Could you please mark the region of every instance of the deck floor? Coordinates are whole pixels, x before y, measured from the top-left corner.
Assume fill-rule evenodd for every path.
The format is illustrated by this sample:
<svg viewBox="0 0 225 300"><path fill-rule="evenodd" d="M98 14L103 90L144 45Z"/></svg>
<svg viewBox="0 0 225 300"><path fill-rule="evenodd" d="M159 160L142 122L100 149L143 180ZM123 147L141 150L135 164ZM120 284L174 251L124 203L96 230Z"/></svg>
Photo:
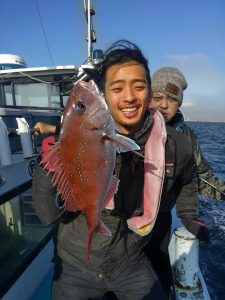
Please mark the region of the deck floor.
<svg viewBox="0 0 225 300"><path fill-rule="evenodd" d="M53 273L51 272L45 279L35 295L32 298L32 300L51 300L51 284Z"/></svg>

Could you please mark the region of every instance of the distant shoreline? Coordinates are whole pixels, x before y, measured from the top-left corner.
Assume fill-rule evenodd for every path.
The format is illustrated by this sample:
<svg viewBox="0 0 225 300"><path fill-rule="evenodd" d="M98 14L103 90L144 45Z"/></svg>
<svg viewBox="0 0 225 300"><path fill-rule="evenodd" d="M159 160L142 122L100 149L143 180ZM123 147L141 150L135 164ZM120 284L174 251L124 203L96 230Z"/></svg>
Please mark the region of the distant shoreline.
<svg viewBox="0 0 225 300"><path fill-rule="evenodd" d="M225 121L208 121L204 120L206 121L191 120L183 120L186 122L193 122L204 123L208 122L206 123L225 123Z"/></svg>

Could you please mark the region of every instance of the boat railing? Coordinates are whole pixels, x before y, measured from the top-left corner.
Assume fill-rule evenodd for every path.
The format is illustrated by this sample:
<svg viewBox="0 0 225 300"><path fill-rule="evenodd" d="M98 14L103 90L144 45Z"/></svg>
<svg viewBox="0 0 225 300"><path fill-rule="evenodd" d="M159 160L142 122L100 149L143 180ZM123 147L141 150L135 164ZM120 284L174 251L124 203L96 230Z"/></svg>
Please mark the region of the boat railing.
<svg viewBox="0 0 225 300"><path fill-rule="evenodd" d="M173 211L173 223L171 235L171 239L169 247L170 260L173 272L173 278L174 286L173 290L175 299L178 300L186 299L191 300L209 300L211 299L209 294L203 277L201 271L199 267L199 243L198 239L185 228L181 224L178 218L176 216L174 208Z"/></svg>

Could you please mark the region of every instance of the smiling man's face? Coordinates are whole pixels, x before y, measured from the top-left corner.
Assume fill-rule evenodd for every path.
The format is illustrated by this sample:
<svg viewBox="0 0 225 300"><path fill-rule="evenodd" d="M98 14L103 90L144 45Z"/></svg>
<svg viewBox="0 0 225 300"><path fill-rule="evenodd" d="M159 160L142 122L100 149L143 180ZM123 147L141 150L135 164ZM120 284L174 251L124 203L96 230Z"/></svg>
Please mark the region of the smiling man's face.
<svg viewBox="0 0 225 300"><path fill-rule="evenodd" d="M134 61L130 61L130 62L114 65L110 67L106 72L106 78L104 90L104 95L112 116L118 129L127 134L131 134L137 131L141 128L143 122L143 118L149 104L151 94L144 66Z"/></svg>

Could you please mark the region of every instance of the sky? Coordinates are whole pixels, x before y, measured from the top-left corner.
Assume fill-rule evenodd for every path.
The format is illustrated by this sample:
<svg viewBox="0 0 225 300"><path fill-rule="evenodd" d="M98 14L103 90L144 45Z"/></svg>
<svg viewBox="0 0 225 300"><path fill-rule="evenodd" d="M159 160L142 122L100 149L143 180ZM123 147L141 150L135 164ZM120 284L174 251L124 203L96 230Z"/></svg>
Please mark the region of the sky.
<svg viewBox="0 0 225 300"><path fill-rule="evenodd" d="M184 100L181 109L186 119L194 121L225 121L225 0L220 0L91 0L94 10L93 25L98 41L93 45L95 49L107 50L111 43L119 39L127 39L137 44L142 50L149 62L151 74L161 67L167 66L179 68L186 78L188 87L184 94ZM17 54L24 58L28 67L39 67L57 65L74 65L79 66L87 60L87 25L83 8L83 0L0 0L0 26L1 30L0 49L0 54Z"/></svg>

